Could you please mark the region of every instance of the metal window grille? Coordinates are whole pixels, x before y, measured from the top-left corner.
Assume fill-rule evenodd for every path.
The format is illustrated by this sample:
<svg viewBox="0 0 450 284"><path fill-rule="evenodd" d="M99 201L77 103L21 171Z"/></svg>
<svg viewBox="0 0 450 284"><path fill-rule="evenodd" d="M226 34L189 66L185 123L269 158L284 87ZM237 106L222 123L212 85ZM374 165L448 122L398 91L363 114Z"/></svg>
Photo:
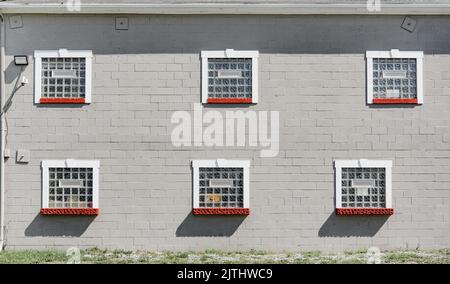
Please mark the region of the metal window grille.
<svg viewBox="0 0 450 284"><path fill-rule="evenodd" d="M385 168L342 168L342 194L341 198L342 203L342 207L355 208L385 208Z"/></svg>
<svg viewBox="0 0 450 284"><path fill-rule="evenodd" d="M49 168L49 208L92 208L93 206L92 200L93 200L93 168Z"/></svg>
<svg viewBox="0 0 450 284"><path fill-rule="evenodd" d="M243 172L243 168L199 168L199 207L206 208L244 208Z"/></svg>
<svg viewBox="0 0 450 284"><path fill-rule="evenodd" d="M41 70L42 74L42 97L49 98L85 98L86 78L86 58L42 58L42 66Z"/></svg>
<svg viewBox="0 0 450 284"><path fill-rule="evenodd" d="M252 58L208 58L208 98L252 98Z"/></svg>
<svg viewBox="0 0 450 284"><path fill-rule="evenodd" d="M413 98L417 98L417 70L416 72L417 63L415 58L373 58L373 94L374 98L398 98L402 99Z"/></svg>

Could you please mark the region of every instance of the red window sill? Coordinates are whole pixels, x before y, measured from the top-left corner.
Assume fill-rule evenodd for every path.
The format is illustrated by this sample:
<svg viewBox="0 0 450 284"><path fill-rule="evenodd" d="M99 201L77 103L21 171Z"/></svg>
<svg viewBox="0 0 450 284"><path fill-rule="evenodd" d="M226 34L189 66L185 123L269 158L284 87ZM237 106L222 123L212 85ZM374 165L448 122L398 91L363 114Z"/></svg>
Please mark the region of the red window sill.
<svg viewBox="0 0 450 284"><path fill-rule="evenodd" d="M392 208L336 208L336 214L339 215L393 215L394 213L394 209Z"/></svg>
<svg viewBox="0 0 450 284"><path fill-rule="evenodd" d="M40 103L43 104L85 104L85 98L40 98Z"/></svg>
<svg viewBox="0 0 450 284"><path fill-rule="evenodd" d="M100 209L96 208L43 208L39 211L41 215L98 215L100 211Z"/></svg>
<svg viewBox="0 0 450 284"><path fill-rule="evenodd" d="M207 103L210 104L252 104L252 98L208 98Z"/></svg>
<svg viewBox="0 0 450 284"><path fill-rule="evenodd" d="M408 99L390 98L374 98L373 100L373 104L418 104L418 100L415 98Z"/></svg>
<svg viewBox="0 0 450 284"><path fill-rule="evenodd" d="M250 213L250 209L248 208L194 208L193 210L193 214L196 215L249 215Z"/></svg>

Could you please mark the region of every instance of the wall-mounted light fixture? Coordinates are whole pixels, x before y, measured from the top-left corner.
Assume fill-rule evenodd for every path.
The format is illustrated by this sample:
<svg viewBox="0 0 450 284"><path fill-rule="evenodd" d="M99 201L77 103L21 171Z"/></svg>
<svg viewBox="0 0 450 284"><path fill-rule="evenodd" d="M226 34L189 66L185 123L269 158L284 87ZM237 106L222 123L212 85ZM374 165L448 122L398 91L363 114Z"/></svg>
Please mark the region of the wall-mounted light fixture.
<svg viewBox="0 0 450 284"><path fill-rule="evenodd" d="M26 55L15 55L14 58L14 62L16 66L27 66L28 64L28 56Z"/></svg>

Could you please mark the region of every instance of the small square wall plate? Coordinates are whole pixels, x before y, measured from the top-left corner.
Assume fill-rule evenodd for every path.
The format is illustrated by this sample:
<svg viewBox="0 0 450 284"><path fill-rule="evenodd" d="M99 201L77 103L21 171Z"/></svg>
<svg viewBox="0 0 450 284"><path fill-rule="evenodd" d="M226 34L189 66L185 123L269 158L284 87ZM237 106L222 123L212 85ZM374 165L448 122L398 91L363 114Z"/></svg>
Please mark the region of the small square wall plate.
<svg viewBox="0 0 450 284"><path fill-rule="evenodd" d="M417 20L408 16L407 15L404 19L402 24L401 27L406 30L410 32L413 32L415 29L417 24Z"/></svg>
<svg viewBox="0 0 450 284"><path fill-rule="evenodd" d="M11 16L9 19L10 28L13 29L19 28L23 27L22 17L17 15L18 16Z"/></svg>
<svg viewBox="0 0 450 284"><path fill-rule="evenodd" d="M117 17L115 21L115 29L118 30L128 30L129 26L129 23L128 18L124 17Z"/></svg>

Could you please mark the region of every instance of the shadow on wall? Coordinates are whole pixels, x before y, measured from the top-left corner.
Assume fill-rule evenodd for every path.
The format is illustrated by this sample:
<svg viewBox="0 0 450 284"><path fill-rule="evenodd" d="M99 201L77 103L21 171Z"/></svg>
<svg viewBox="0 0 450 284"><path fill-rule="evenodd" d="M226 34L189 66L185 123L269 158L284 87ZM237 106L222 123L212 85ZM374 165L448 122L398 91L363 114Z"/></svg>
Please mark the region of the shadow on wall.
<svg viewBox="0 0 450 284"><path fill-rule="evenodd" d="M364 53L367 49L382 50L396 48L403 50L421 50L431 54L448 54L450 47L442 31L450 30L450 22L447 16L417 16L418 24L414 32L410 33L401 27L404 20L404 15L379 16L355 15L350 17L346 15L177 15L133 15L130 19L130 29L125 33L121 33L113 28L114 15L100 15L24 15L24 28L7 30L7 52L14 52L18 54L33 54L34 50L54 49L58 47L93 50L95 54L122 54L126 53L137 54L160 53L197 53L202 49L222 49L227 47L239 50L259 49L261 53L317 54L334 53ZM49 39L48 34L57 35ZM44 38L47 40L34 40Z"/></svg>
<svg viewBox="0 0 450 284"><path fill-rule="evenodd" d="M57 109L63 109L61 108L70 109L76 109L76 108L80 109L87 108L88 104L83 103L81 104L47 104L37 103L33 103L35 107L45 109L52 109L50 108Z"/></svg>
<svg viewBox="0 0 450 284"><path fill-rule="evenodd" d="M207 237L218 236L230 236L234 234L234 233L244 220L246 216L231 215L229 216L197 215L193 215L191 212L183 221L177 229L176 234L177 237L196 237L203 236Z"/></svg>
<svg viewBox="0 0 450 284"><path fill-rule="evenodd" d="M67 236L78 237L82 235L93 221L96 216L43 216L38 214L33 220L30 224L25 230L25 236Z"/></svg>
<svg viewBox="0 0 450 284"><path fill-rule="evenodd" d="M5 71L5 82L8 84L14 83L20 73L20 67L19 67L15 65L14 61L11 61L7 67ZM25 67L27 67L26 65Z"/></svg>
<svg viewBox="0 0 450 284"><path fill-rule="evenodd" d="M333 212L321 227L318 234L319 237L352 237L356 236L365 237L370 237L374 236L385 223L390 216L338 216Z"/></svg>
<svg viewBox="0 0 450 284"><path fill-rule="evenodd" d="M366 101L366 106L373 109L412 109L418 107L420 107L420 105L414 104L403 104L405 105L397 104L379 104L381 105L373 104L367 104L367 102Z"/></svg>

